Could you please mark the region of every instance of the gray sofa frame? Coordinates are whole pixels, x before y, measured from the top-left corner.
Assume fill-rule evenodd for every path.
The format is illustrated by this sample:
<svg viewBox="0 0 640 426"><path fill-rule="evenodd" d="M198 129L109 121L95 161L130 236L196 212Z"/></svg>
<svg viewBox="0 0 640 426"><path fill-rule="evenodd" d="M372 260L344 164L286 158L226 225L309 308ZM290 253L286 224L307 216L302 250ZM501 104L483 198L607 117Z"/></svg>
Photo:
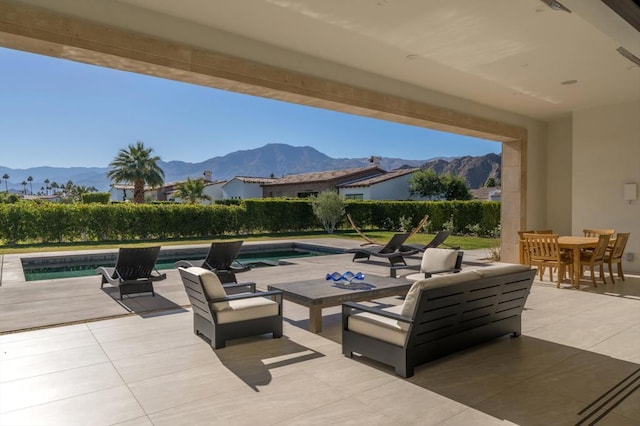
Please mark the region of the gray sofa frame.
<svg viewBox="0 0 640 426"><path fill-rule="evenodd" d="M282 337L283 329L282 302L282 292L278 290L263 292L256 292L255 283L225 284L223 286L228 295L224 298L207 300L202 283L198 276L191 274L183 268L178 268L193 311L193 325L195 334L205 336L210 342L213 349L220 349L225 347L228 340L270 333L276 338ZM221 324L217 323L215 311L211 310L209 303L211 303L266 296L270 297L278 303L278 314L273 316ZM244 290L249 293L228 294Z"/></svg>
<svg viewBox="0 0 640 426"><path fill-rule="evenodd" d="M354 352L383 363L394 366L396 374L403 377L411 377L414 373L414 367L435 359L511 333L515 338L521 334L521 314L536 274L536 269L491 277L474 279L464 282L420 290L414 315L410 318L378 309L350 302L342 304L342 353L351 359ZM369 312L408 323L409 327L404 347L400 347L347 329L348 317L359 312Z"/></svg>

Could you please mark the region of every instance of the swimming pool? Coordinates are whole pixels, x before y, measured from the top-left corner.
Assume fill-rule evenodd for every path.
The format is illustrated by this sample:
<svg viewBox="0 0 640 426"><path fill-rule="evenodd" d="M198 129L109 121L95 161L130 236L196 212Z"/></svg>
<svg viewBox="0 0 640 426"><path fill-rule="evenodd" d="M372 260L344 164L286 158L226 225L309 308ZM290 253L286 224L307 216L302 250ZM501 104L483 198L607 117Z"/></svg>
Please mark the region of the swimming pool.
<svg viewBox="0 0 640 426"><path fill-rule="evenodd" d="M89 276L96 275L95 269L101 266L113 267L116 262L117 252L107 253L81 254L76 255L31 257L21 259L25 280L33 281ZM300 258L342 253L339 249L321 246L312 246L307 244L285 243L242 246L237 259L244 264L249 264L255 267L272 266L286 263L282 259ZM208 247L200 248L178 248L169 247L161 249L156 266L159 270L173 269L176 261L183 260L199 260L206 257Z"/></svg>

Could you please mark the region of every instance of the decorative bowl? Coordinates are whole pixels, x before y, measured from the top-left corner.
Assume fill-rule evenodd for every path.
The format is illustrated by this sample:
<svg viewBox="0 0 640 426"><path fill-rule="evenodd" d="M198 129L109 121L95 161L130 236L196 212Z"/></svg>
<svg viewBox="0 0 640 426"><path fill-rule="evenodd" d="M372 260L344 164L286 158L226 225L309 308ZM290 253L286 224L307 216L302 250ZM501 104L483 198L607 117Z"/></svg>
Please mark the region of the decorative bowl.
<svg viewBox="0 0 640 426"><path fill-rule="evenodd" d="M354 273L350 271L340 274L339 272L327 273L326 280L331 280L335 282L346 282L350 283L354 280L364 280L365 276L362 272L358 272Z"/></svg>

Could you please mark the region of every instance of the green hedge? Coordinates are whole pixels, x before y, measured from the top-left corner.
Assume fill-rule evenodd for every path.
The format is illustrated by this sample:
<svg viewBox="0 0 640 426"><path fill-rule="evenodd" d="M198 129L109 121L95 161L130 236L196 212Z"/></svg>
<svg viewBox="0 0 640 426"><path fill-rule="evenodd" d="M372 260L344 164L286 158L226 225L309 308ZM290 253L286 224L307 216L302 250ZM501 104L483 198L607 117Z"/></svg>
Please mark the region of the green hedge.
<svg viewBox="0 0 640 426"><path fill-rule="evenodd" d="M272 199L245 200L239 205L212 204L208 205L118 203L114 204L82 203L69 204L20 202L13 204L0 204L0 240L6 243L37 241L41 242L123 240L169 238L209 237L242 233L248 233L323 230L322 226L313 213L309 199ZM346 201L345 211L351 214L356 224L362 229L401 230L401 219L415 227L425 214L429 214L428 231L433 232L448 227L455 233L475 233L481 235L493 235L500 225L500 202L459 201L427 202L393 201ZM351 228L345 216L338 229L347 230Z"/></svg>

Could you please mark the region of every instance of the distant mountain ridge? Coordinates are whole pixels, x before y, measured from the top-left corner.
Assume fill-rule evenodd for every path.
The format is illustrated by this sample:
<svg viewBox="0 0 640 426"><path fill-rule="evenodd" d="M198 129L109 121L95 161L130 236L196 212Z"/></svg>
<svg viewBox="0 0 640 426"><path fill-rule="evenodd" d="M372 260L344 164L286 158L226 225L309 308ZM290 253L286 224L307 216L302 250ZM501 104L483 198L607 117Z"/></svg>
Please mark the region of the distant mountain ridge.
<svg viewBox="0 0 640 426"><path fill-rule="evenodd" d="M192 163L180 161L160 161L159 165L165 171L165 182L182 181L188 177L195 178L201 177L206 169L212 171L212 180L228 180L235 176L280 177L285 175L346 168L363 167L369 164L369 157L357 158L332 158L311 147L296 147L284 144L271 143L257 149L235 151L223 156L214 157L198 163ZM29 176L33 177L33 192L37 193L44 184L45 179L62 185L70 180L77 185L93 186L102 191L108 191L110 182L107 176L108 167L37 167L22 169L16 169L0 166L0 177L6 173L10 176L8 184L9 190L22 191L21 182ZM390 170L402 167L432 167L437 172L456 173L466 178L472 188L476 188L485 182L489 174L500 175L500 155L488 154L480 157L441 158L414 160L384 157L380 159L380 167L386 170ZM4 182L1 183L0 190L4 190Z"/></svg>

